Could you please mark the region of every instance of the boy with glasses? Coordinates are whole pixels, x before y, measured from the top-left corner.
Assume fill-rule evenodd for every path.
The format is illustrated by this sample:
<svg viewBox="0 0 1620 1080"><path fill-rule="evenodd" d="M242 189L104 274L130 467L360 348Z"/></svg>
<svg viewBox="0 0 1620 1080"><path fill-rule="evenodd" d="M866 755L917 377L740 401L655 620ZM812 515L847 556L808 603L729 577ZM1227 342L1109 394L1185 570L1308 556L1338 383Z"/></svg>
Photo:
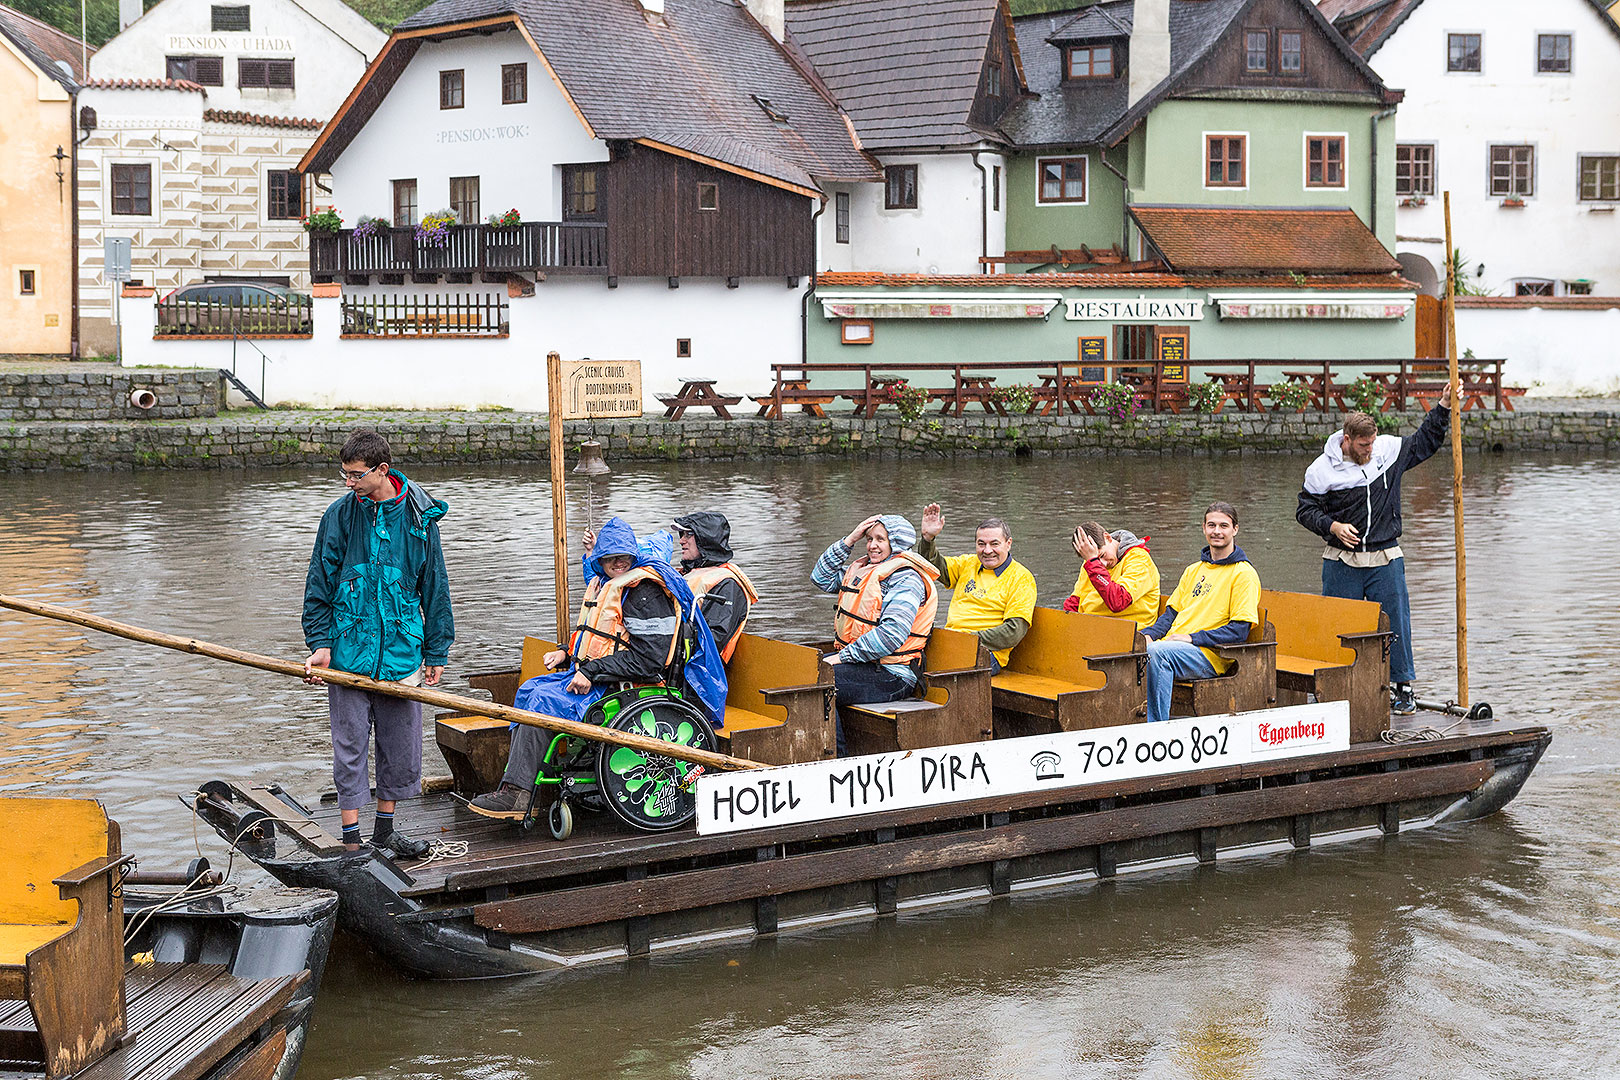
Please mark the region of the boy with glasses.
<svg viewBox="0 0 1620 1080"><path fill-rule="evenodd" d="M306 579L302 624L310 654L304 667L312 682L319 683L318 669L329 668L408 685L438 685L454 635L451 601L437 523L448 507L391 467L391 447L377 431L361 430L352 435L341 449L339 476L350 491L329 506L321 520ZM346 849L361 848L360 810L370 799L367 753L375 731L377 811L371 843L405 859L421 858L429 849L428 842L408 837L392 825L397 800L419 795L423 735L420 703L347 687L328 686L333 765Z"/></svg>

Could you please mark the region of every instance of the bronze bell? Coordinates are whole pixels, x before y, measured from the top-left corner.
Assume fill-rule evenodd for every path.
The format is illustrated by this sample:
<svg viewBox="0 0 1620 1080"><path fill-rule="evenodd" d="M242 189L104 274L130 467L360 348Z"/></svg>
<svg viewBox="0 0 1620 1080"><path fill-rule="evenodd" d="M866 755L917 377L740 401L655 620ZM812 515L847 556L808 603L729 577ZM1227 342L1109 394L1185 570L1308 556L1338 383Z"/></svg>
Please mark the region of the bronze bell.
<svg viewBox="0 0 1620 1080"><path fill-rule="evenodd" d="M580 444L578 461L572 472L592 476L610 475L611 470L604 460L602 446L599 442L593 439Z"/></svg>

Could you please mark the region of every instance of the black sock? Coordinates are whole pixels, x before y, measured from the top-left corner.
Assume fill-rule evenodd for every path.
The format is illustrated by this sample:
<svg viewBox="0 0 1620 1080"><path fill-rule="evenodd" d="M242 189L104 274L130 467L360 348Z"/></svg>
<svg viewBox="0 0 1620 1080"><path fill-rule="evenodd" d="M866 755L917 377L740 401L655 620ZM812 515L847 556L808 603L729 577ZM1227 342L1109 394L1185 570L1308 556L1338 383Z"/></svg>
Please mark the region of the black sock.
<svg viewBox="0 0 1620 1080"><path fill-rule="evenodd" d="M351 824L344 824L342 832L342 840L345 845L359 845L362 841L361 831L358 821Z"/></svg>
<svg viewBox="0 0 1620 1080"><path fill-rule="evenodd" d="M379 844L385 841L393 831L394 812L385 812L378 810L375 816L375 822L372 840L373 844Z"/></svg>

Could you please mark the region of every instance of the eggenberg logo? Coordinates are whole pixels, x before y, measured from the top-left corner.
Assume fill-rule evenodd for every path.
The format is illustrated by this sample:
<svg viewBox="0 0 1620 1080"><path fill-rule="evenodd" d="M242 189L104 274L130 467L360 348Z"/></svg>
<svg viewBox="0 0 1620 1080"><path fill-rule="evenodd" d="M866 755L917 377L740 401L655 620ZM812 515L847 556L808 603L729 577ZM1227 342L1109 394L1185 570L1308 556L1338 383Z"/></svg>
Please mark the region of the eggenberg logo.
<svg viewBox="0 0 1620 1080"><path fill-rule="evenodd" d="M1321 722L1298 722L1282 726L1277 726L1261 721L1256 728L1256 739L1260 743L1272 748L1301 742L1325 740L1326 731L1325 724Z"/></svg>

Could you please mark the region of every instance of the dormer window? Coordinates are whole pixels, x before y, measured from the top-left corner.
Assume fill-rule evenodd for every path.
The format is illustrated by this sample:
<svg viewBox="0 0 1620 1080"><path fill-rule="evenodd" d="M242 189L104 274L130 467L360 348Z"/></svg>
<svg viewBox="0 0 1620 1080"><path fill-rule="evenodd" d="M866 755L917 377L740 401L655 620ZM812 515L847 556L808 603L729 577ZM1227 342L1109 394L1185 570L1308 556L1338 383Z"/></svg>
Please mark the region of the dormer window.
<svg viewBox="0 0 1620 1080"><path fill-rule="evenodd" d="M1270 32L1266 29L1248 29L1244 31L1245 51L1245 65L1244 69L1246 74L1268 74L1271 68L1270 61Z"/></svg>
<svg viewBox="0 0 1620 1080"><path fill-rule="evenodd" d="M1001 65L995 62L991 62L986 65L986 75L985 79L987 96L999 99L1002 95L1002 74Z"/></svg>
<svg viewBox="0 0 1620 1080"><path fill-rule="evenodd" d="M1279 73L1285 76L1298 76L1303 74L1303 32L1282 30L1278 34L1278 65Z"/></svg>
<svg viewBox="0 0 1620 1080"><path fill-rule="evenodd" d="M1113 78L1117 72L1113 45L1106 44L1094 46L1084 45L1070 46L1067 51L1066 77L1070 80L1105 79Z"/></svg>

